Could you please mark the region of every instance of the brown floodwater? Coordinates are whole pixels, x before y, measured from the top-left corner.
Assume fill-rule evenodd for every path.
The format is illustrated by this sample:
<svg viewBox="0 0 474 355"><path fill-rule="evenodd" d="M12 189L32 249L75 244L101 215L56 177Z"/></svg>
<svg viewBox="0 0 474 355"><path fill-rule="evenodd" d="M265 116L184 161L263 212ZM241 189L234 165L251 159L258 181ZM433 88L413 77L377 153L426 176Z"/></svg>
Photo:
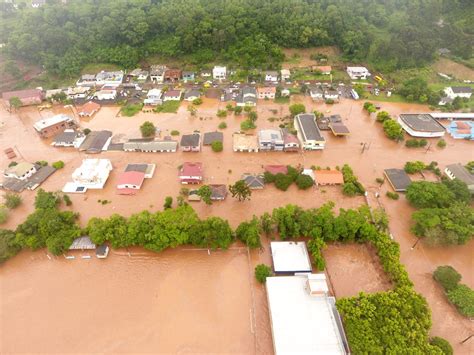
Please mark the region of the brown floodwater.
<svg viewBox="0 0 474 355"><path fill-rule="evenodd" d="M433 314L432 334L442 336L451 341L457 353L466 353L469 343L459 345L460 341L472 332L472 323L461 317L453 307L448 304L441 290L432 280L431 273L438 265L451 264L463 275L463 282L474 288L473 271L474 240L463 246L446 248L429 246L421 242L411 251L411 247L417 239L409 232L412 209L403 197L398 201L388 200L384 195L389 186L386 182L380 189L374 178L383 176L383 169L403 166L407 160L437 161L442 171L447 164L474 160L472 142L444 137L449 145L444 149L437 148L434 139L429 149L409 149L386 138L380 124L362 110L362 102L347 100L332 106L312 102L309 97L294 96L291 101L305 103L308 112L316 109L328 114L340 114L351 131L350 137L335 138L330 132L322 132L328 142L324 151L297 153L269 152L263 153L233 153L232 148L232 133L238 130L244 117L230 115L223 120L216 117L217 109L224 109L226 104L206 98L194 118L186 111L187 103L182 104L177 114L141 113L133 117L117 117L118 107L103 107L98 114L82 126L92 129L111 129L117 137L139 137L139 125L148 120L154 122L166 136L173 128L187 134L197 129L203 132L215 130L222 120L229 126L224 131L224 151L216 154L207 146L199 153L170 153L166 154L111 152L102 153L99 157L111 159L114 169L104 190L88 192L84 195L71 195L74 210L80 212L80 222L83 226L93 216L108 216L114 212L128 216L144 209L161 210L166 196L177 196L181 187L177 179L178 168L184 161L202 161L206 183L234 183L244 172L259 173L265 164L285 164L309 166L334 167L349 163L368 191L371 204L379 204L386 209L391 219L390 230L401 247L401 258L415 284L415 289L426 297ZM16 115L0 110L0 143L0 169L9 165L3 150L9 147L15 148L20 160L32 161L43 160L62 160L67 164L41 186L47 190L61 190L86 155L73 149L56 149L38 137L31 124L42 117L54 114L30 107L21 109ZM354 208L364 203L364 197L349 198L342 195L340 187L330 187L300 192L294 185L285 193L270 186L254 192L250 201L240 202L229 197L224 201L208 206L203 203L191 204L202 218L213 215L227 218L234 227L244 220L290 202L306 208L317 207L328 201L335 201L337 208ZM156 163L155 177L146 180L141 190L134 196L116 195L115 184L118 177L128 163ZM269 117L282 117L288 114L288 106L262 100L258 106L258 129L278 126L282 121L269 122ZM254 351L261 353L271 352L271 335L268 331L267 303L263 301L255 306L256 324L267 329L267 340L254 342ZM12 213L5 227L14 228L33 208L34 192L26 191L22 193L24 204ZM31 263L29 254L23 253L2 267L2 281L8 282L14 273L23 274L21 265ZM394 115L404 112L428 112L428 107L414 104L382 103L382 109ZM62 269L56 273L39 266L35 285L40 284L44 278L60 277ZM97 262L81 261L66 264L79 278L83 265L95 265ZM129 273L137 276L135 264L120 268L113 260L104 265L114 264L123 277ZM251 255L252 262L269 261L268 250L264 254ZM41 288L35 295L47 303L49 294L46 288ZM64 332L73 333L75 323L64 318ZM79 302L84 291L80 289L70 297L70 302ZM340 256L358 260L360 252L350 251ZM8 306L14 311L24 305L10 298ZM257 287L254 294L265 300L264 289ZM121 293L123 285L117 286L112 301ZM214 332L221 327L209 324L207 331ZM99 199L112 201L105 206L98 203ZM54 108L55 113L66 112L70 109ZM90 288L99 290L102 286L96 282ZM373 193L381 191L382 197L377 200ZM162 327L159 319L155 319L155 326ZM63 348L70 343L64 338ZM150 275L148 281L153 283L155 279ZM45 265L55 265L59 262L49 262ZM110 330L105 336L114 336ZM184 331L190 331L184 323ZM31 327L25 332L34 332Z"/></svg>

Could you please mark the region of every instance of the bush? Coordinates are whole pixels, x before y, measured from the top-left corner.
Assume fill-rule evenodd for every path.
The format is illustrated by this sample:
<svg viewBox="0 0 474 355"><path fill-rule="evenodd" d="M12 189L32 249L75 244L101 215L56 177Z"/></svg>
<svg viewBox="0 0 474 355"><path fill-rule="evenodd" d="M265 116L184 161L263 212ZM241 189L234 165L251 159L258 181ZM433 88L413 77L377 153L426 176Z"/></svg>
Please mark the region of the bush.
<svg viewBox="0 0 474 355"><path fill-rule="evenodd" d="M448 292L447 296L450 301L456 306L459 312L463 315L467 317L474 317L474 290L470 289L467 285L461 284L452 290Z"/></svg>
<svg viewBox="0 0 474 355"><path fill-rule="evenodd" d="M306 190L313 186L314 184L314 183L313 179L309 176L304 174L300 174L296 179L296 185L297 185L299 189Z"/></svg>
<svg viewBox="0 0 474 355"><path fill-rule="evenodd" d="M453 355L453 349L451 345L448 341L443 338L439 337L434 337L430 339L430 344L437 347L442 351L444 355Z"/></svg>
<svg viewBox="0 0 474 355"><path fill-rule="evenodd" d="M391 117L388 112L384 111L382 111L377 114L376 119L378 122L382 122L382 123L386 121L391 119Z"/></svg>
<svg viewBox="0 0 474 355"><path fill-rule="evenodd" d="M20 195L13 193L6 193L4 196L5 206L9 209L14 209L21 205L22 201L22 199Z"/></svg>
<svg viewBox="0 0 474 355"><path fill-rule="evenodd" d="M66 206L71 206L72 204L72 202L69 196L65 194L63 196L64 203L65 201Z"/></svg>
<svg viewBox="0 0 474 355"><path fill-rule="evenodd" d="M164 206L163 204L164 209L171 209L173 201L173 198L171 196L167 196L165 199Z"/></svg>
<svg viewBox="0 0 474 355"><path fill-rule="evenodd" d="M227 126L226 122L221 122L218 126L219 129L223 129L227 128Z"/></svg>
<svg viewBox="0 0 474 355"><path fill-rule="evenodd" d="M180 135L180 132L177 130L173 130L170 132L171 136L176 136Z"/></svg>
<svg viewBox="0 0 474 355"><path fill-rule="evenodd" d="M331 105L329 104L334 104L335 103L334 99L326 99L325 102L326 104Z"/></svg>
<svg viewBox="0 0 474 355"><path fill-rule="evenodd" d="M5 224L8 219L8 209L2 206L0 206L0 224Z"/></svg>
<svg viewBox="0 0 474 355"><path fill-rule="evenodd" d="M61 169L65 166L65 163L62 161L57 161L53 163L52 162L52 167L56 169L56 170Z"/></svg>
<svg viewBox="0 0 474 355"><path fill-rule="evenodd" d="M449 266L439 266L433 274L434 279L439 282L446 292L447 292L455 288L461 280L461 276L453 267Z"/></svg>
<svg viewBox="0 0 474 355"><path fill-rule="evenodd" d="M228 117L227 116L227 111L225 110L218 110L217 113L217 117L222 118Z"/></svg>
<svg viewBox="0 0 474 355"><path fill-rule="evenodd" d="M306 109L304 105L302 104L293 104L289 106L290 113L292 117L293 117L299 114L307 112L306 111Z"/></svg>
<svg viewBox="0 0 474 355"><path fill-rule="evenodd" d="M242 108L241 106L236 106L234 109L234 113L235 115L239 115L241 114L243 109Z"/></svg>
<svg viewBox="0 0 474 355"><path fill-rule="evenodd" d="M395 192L387 191L386 194L387 197L393 200L398 200L399 198L399 194Z"/></svg>
<svg viewBox="0 0 474 355"><path fill-rule="evenodd" d="M223 149L223 143L220 141L215 141L211 143L211 147L214 152L221 152Z"/></svg>
<svg viewBox="0 0 474 355"><path fill-rule="evenodd" d="M411 162L406 162L404 169L407 174L413 174L419 172L420 172L426 169L426 164L420 161L415 161Z"/></svg>
<svg viewBox="0 0 474 355"><path fill-rule="evenodd" d="M48 162L43 160L39 161L37 161L34 163L42 167L48 166Z"/></svg>
<svg viewBox="0 0 474 355"><path fill-rule="evenodd" d="M253 121L249 120L251 119L247 119L243 121L242 121L240 126L242 131L246 131L249 130L257 128Z"/></svg>
<svg viewBox="0 0 474 355"><path fill-rule="evenodd" d="M84 135L86 135L86 136L92 131L88 128L85 128L83 131Z"/></svg>
<svg viewBox="0 0 474 355"><path fill-rule="evenodd" d="M279 173L274 176L274 183L275 185L279 190L286 191L293 182L293 181L292 177L286 174Z"/></svg>
<svg viewBox="0 0 474 355"><path fill-rule="evenodd" d="M442 149L446 147L447 145L446 141L444 139L440 139L437 143L437 147L442 148Z"/></svg>
<svg viewBox="0 0 474 355"><path fill-rule="evenodd" d="M271 276L272 274L272 268L264 264L260 264L255 267L255 276L258 282L262 284L266 282L266 278Z"/></svg>
<svg viewBox="0 0 474 355"><path fill-rule="evenodd" d="M197 98L193 100L192 103L192 104L197 106L202 104L203 102L202 98Z"/></svg>
<svg viewBox="0 0 474 355"><path fill-rule="evenodd" d="M403 129L399 123L394 120L389 119L391 120L386 120L383 124L383 128L385 133L387 137L393 140L398 140L396 141L403 139Z"/></svg>
<svg viewBox="0 0 474 355"><path fill-rule="evenodd" d="M151 122L149 121L145 121L140 127L140 132L141 130L142 137L151 137L155 136L156 129L155 125Z"/></svg>

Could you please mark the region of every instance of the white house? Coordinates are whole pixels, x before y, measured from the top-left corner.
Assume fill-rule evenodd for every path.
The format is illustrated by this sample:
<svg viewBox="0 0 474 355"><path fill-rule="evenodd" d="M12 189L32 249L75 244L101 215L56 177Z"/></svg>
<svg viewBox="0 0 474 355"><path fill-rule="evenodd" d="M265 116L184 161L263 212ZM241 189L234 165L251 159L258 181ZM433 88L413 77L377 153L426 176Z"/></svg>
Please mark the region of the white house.
<svg viewBox="0 0 474 355"><path fill-rule="evenodd" d="M94 97L101 101L104 100L115 100L117 95L117 91L115 89L109 88L105 88L107 89L102 89L96 92L95 91Z"/></svg>
<svg viewBox="0 0 474 355"><path fill-rule="evenodd" d="M27 179L37 172L37 170L33 164L26 162L20 162L18 164L8 168L4 171L4 176L7 178L14 178L20 180L25 180Z"/></svg>
<svg viewBox="0 0 474 355"><path fill-rule="evenodd" d="M181 100L182 92L181 90L170 90L166 92L165 92L163 96L163 101L179 101Z"/></svg>
<svg viewBox="0 0 474 355"><path fill-rule="evenodd" d="M325 140L316 124L315 118L314 114L305 113L295 116L294 121L294 126L297 131L297 135L299 139L302 143L302 148L306 150L320 150L324 149L325 145Z"/></svg>
<svg viewBox="0 0 474 355"><path fill-rule="evenodd" d="M66 92L67 97L70 99L79 99L86 98L90 90L90 87L86 86L78 86L74 87L69 87Z"/></svg>
<svg viewBox="0 0 474 355"><path fill-rule="evenodd" d="M266 71L265 74L265 81L270 82L278 82L278 72L276 71Z"/></svg>
<svg viewBox="0 0 474 355"><path fill-rule="evenodd" d="M467 86L465 87L446 87L444 91L445 92L447 97L451 99L455 99L456 97L465 98L470 98L472 94L472 88Z"/></svg>
<svg viewBox="0 0 474 355"><path fill-rule="evenodd" d="M414 137L429 138L436 137L440 137L444 136L445 132L445 128L439 123L429 114L400 114L398 118L398 122L406 132L410 135Z"/></svg>
<svg viewBox="0 0 474 355"><path fill-rule="evenodd" d="M138 68L133 70L127 75L129 78L133 78L135 80L143 82L146 81L149 75L148 71Z"/></svg>
<svg viewBox="0 0 474 355"><path fill-rule="evenodd" d="M268 86L266 87L261 87L257 88L258 98L261 99L275 99L276 93L276 87L272 86Z"/></svg>
<svg viewBox="0 0 474 355"><path fill-rule="evenodd" d="M289 80L290 78L291 73L289 69L283 69L280 71L281 75L281 80L282 82L285 81Z"/></svg>
<svg viewBox="0 0 474 355"><path fill-rule="evenodd" d="M367 68L363 67L347 67L347 69L346 70L351 79L355 80L359 79L363 79L364 80L371 75Z"/></svg>
<svg viewBox="0 0 474 355"><path fill-rule="evenodd" d="M84 159L81 166L74 171L72 175L72 182L68 182L63 188L63 192L76 193L83 193L90 189L102 189L104 186L113 168L109 159Z"/></svg>
<svg viewBox="0 0 474 355"><path fill-rule="evenodd" d="M118 86L122 83L124 74L123 71L118 71L112 72L102 71L96 75L96 81L97 85L105 85Z"/></svg>
<svg viewBox="0 0 474 355"><path fill-rule="evenodd" d="M160 65L153 65L151 68L150 74L150 78L152 82L158 83L160 84L164 82L164 74L167 68L166 66Z"/></svg>
<svg viewBox="0 0 474 355"><path fill-rule="evenodd" d="M256 106L257 102L257 92L255 88L253 87L244 87L235 99L237 107L238 106Z"/></svg>
<svg viewBox="0 0 474 355"><path fill-rule="evenodd" d="M322 89L318 87L314 87L310 89L310 94L311 98L315 101L319 100L323 100L324 96L324 93Z"/></svg>
<svg viewBox="0 0 474 355"><path fill-rule="evenodd" d="M213 74L213 78L216 79L221 80L226 79L226 72L227 74L226 67L224 66L214 66L212 73Z"/></svg>
<svg viewBox="0 0 474 355"><path fill-rule="evenodd" d="M326 91L325 89L324 96L325 100L332 100L337 101L339 98L339 94L337 90L333 89L327 89Z"/></svg>
<svg viewBox="0 0 474 355"><path fill-rule="evenodd" d="M154 106L159 105L162 103L162 91L159 89L155 89L148 90L147 97L144 101L145 106L146 105L150 105Z"/></svg>
<svg viewBox="0 0 474 355"><path fill-rule="evenodd" d="M77 86L85 86L92 87L96 85L96 76L93 74L85 74L81 76L81 77L76 83Z"/></svg>

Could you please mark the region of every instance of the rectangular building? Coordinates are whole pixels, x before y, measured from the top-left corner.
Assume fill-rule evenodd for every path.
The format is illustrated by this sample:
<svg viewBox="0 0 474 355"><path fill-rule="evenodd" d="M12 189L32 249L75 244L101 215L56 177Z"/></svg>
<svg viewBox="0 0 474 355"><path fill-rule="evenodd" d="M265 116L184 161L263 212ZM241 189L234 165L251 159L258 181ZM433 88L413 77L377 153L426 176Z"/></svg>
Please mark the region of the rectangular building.
<svg viewBox="0 0 474 355"><path fill-rule="evenodd" d="M457 164L453 164L447 165L445 169L445 173L451 180L458 179L464 182L467 186L472 195L473 193L474 195L474 175L465 168L462 164L458 163Z"/></svg>
<svg viewBox="0 0 474 355"><path fill-rule="evenodd" d="M74 127L75 123L72 117L62 114L61 114L48 118L46 118L35 122L33 126L38 133L42 138L48 138L56 135L64 131L65 129Z"/></svg>
<svg viewBox="0 0 474 355"><path fill-rule="evenodd" d="M278 242L271 242L270 245L273 264L273 269L276 274L292 274L312 271L311 263L305 242L288 242L280 241Z"/></svg>
<svg viewBox="0 0 474 355"><path fill-rule="evenodd" d="M324 149L325 145L325 140L322 136L318 127L317 127L314 114L305 113L295 116L294 121L294 125L297 132L298 137L302 144L303 149L308 150L320 150Z"/></svg>
<svg viewBox="0 0 474 355"><path fill-rule="evenodd" d="M400 114L398 118L398 122L406 132L410 135L414 137L421 137L425 138L440 137L444 136L445 132L445 128L439 123L429 114Z"/></svg>

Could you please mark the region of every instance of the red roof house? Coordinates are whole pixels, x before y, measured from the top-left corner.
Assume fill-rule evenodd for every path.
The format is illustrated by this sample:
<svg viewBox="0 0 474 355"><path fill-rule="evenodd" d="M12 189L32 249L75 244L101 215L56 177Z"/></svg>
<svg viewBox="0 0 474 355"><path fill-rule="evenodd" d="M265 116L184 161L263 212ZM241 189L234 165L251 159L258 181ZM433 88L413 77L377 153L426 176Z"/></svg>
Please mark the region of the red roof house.
<svg viewBox="0 0 474 355"><path fill-rule="evenodd" d="M202 163L198 162L194 163L189 162L185 162L181 168L179 172L179 179L182 184L197 184L201 182L202 182L203 178L202 167Z"/></svg>
<svg viewBox="0 0 474 355"><path fill-rule="evenodd" d="M92 101L90 101L85 104L77 109L79 116L91 117L94 114L99 111L101 107L100 104L96 103Z"/></svg>
<svg viewBox="0 0 474 355"><path fill-rule="evenodd" d="M283 165L266 165L265 167L265 171L275 175L279 173L286 174L288 173L288 169L287 166Z"/></svg>
<svg viewBox="0 0 474 355"><path fill-rule="evenodd" d="M315 172L315 176L316 184L319 185L336 185L343 184L344 182L343 175L340 171L336 170L316 170Z"/></svg>
<svg viewBox="0 0 474 355"><path fill-rule="evenodd" d="M29 89L25 90L22 90L6 92L2 93L2 98L6 107L10 108L9 100L14 97L18 97L22 103L22 106L41 104L44 97L42 90L38 89Z"/></svg>
<svg viewBox="0 0 474 355"><path fill-rule="evenodd" d="M118 194L131 195L136 193L141 187L145 178L145 173L136 171L126 171L121 174L117 183Z"/></svg>

